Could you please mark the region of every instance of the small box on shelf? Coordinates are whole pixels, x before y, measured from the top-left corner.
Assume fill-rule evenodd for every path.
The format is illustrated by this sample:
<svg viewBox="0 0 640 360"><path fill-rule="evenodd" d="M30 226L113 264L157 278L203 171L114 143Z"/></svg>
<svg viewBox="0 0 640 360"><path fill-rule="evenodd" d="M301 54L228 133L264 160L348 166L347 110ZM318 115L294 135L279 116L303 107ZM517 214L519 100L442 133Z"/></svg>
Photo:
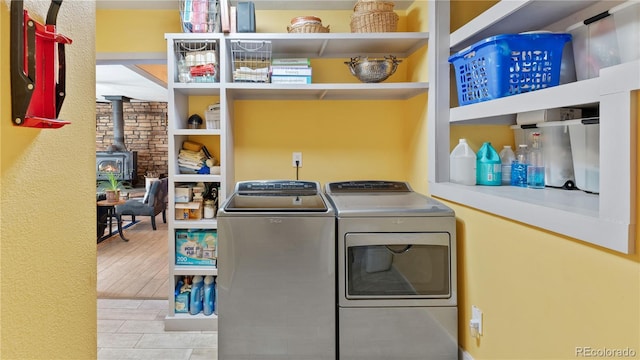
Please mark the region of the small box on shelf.
<svg viewBox="0 0 640 360"><path fill-rule="evenodd" d="M175 191L175 199L174 199L176 203L187 203L192 201L193 196L192 191L192 187L187 185L184 185L180 186L176 186Z"/></svg>
<svg viewBox="0 0 640 360"><path fill-rule="evenodd" d="M210 229L178 229L175 236L176 242L175 246L176 250L176 265L197 265L216 266L217 262L217 231Z"/></svg>
<svg viewBox="0 0 640 360"><path fill-rule="evenodd" d="M175 220L198 220L202 219L202 215L203 211L202 202L196 201L192 201L187 203L179 203L175 204Z"/></svg>

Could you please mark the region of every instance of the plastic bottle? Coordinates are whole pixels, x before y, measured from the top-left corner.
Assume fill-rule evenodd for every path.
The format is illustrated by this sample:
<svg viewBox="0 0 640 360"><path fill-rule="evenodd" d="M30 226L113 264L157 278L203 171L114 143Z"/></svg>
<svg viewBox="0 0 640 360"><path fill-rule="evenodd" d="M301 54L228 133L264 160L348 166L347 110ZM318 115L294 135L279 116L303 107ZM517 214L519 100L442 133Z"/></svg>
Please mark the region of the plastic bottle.
<svg viewBox="0 0 640 360"><path fill-rule="evenodd" d="M203 288L204 284L203 277L199 275L195 275L193 279L191 290L191 296L189 310L190 314L195 315L201 312L203 307Z"/></svg>
<svg viewBox="0 0 640 360"><path fill-rule="evenodd" d="M492 146L490 142L484 142L477 154L476 163L476 183L480 185L488 185L492 186L501 185L502 177L502 172L501 161L498 153Z"/></svg>
<svg viewBox="0 0 640 360"><path fill-rule="evenodd" d="M511 173L511 185L516 186L523 187L527 187L527 173L528 149L526 144L520 144L516 152L515 156L515 160L512 164Z"/></svg>
<svg viewBox="0 0 640 360"><path fill-rule="evenodd" d="M511 185L511 167L512 163L515 159L515 154L510 145L505 145L499 155L501 160L502 168L502 185Z"/></svg>
<svg viewBox="0 0 640 360"><path fill-rule="evenodd" d="M476 155L466 141L466 139L459 139L459 143L453 150L450 155L450 182L466 185L476 185Z"/></svg>
<svg viewBox="0 0 640 360"><path fill-rule="evenodd" d="M533 137L532 148L529 152L527 172L527 187L537 189L543 189L545 186L545 167L543 153L541 148L540 133L536 132L532 134Z"/></svg>
<svg viewBox="0 0 640 360"><path fill-rule="evenodd" d="M215 308L215 284L213 276L207 275L204 279L204 292L203 307L203 311L204 315L210 315L214 312Z"/></svg>

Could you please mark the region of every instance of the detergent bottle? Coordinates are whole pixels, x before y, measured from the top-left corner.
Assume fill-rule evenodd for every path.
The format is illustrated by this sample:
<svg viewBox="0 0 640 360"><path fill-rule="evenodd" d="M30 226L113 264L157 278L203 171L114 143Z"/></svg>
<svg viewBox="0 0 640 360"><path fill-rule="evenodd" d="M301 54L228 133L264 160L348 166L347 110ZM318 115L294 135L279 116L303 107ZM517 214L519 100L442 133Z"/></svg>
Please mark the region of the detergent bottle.
<svg viewBox="0 0 640 360"><path fill-rule="evenodd" d="M210 315L214 312L215 308L215 282L213 276L207 275L204 279L204 290L203 311L204 315Z"/></svg>
<svg viewBox="0 0 640 360"><path fill-rule="evenodd" d="M190 305L189 310L190 314L195 315L201 312L203 308L203 289L204 285L203 276L197 275L193 277L191 290L191 294Z"/></svg>
<svg viewBox="0 0 640 360"><path fill-rule="evenodd" d="M492 186L501 185L502 179L502 167L499 155L489 142L484 142L477 154L476 167L476 181L478 185L488 185Z"/></svg>

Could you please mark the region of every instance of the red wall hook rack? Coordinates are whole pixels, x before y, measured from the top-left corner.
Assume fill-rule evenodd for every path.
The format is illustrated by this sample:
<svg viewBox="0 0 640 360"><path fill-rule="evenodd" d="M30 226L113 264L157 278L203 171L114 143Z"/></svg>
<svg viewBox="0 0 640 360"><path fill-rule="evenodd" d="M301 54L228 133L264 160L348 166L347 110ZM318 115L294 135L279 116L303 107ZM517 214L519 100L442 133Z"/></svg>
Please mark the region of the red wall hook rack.
<svg viewBox="0 0 640 360"><path fill-rule="evenodd" d="M63 35L56 33L56 19L62 0L53 0L49 8L45 25L41 24L32 19L23 7L23 0L12 0L11 5L11 50L12 123L17 126L41 128L59 128L71 122L57 119L65 97L65 80L66 70L64 45L73 43L71 39Z"/></svg>

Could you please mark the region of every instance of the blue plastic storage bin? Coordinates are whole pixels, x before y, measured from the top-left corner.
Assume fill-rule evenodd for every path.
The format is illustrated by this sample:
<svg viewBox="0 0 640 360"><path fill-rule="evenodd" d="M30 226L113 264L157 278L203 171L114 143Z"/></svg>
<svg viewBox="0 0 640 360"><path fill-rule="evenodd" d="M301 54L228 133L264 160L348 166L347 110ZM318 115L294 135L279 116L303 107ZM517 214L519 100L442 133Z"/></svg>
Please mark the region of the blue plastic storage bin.
<svg viewBox="0 0 640 360"><path fill-rule="evenodd" d="M571 34L560 33L536 32L532 33L498 35L485 39L453 55L448 59L455 69L459 105L465 105L555 86L559 85L562 54L565 43L571 40Z"/></svg>

